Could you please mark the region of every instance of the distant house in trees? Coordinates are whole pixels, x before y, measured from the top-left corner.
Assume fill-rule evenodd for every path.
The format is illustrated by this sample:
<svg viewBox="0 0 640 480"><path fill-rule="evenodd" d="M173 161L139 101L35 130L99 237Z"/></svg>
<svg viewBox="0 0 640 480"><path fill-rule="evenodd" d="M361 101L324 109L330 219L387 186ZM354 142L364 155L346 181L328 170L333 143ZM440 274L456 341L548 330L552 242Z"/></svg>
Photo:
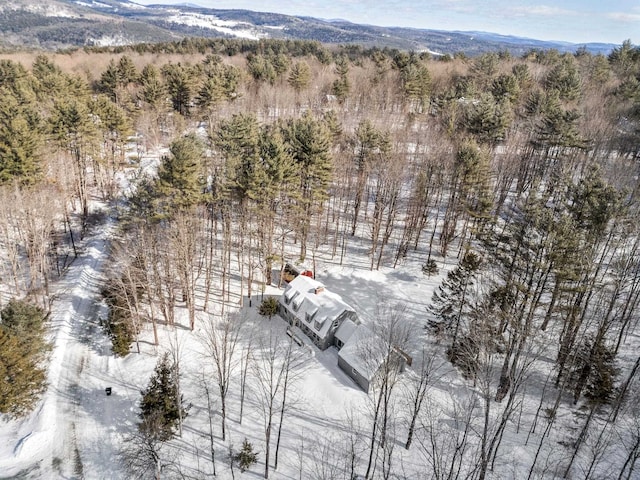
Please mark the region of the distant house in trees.
<svg viewBox="0 0 640 480"><path fill-rule="evenodd" d="M327 290L321 283L305 275L298 275L285 288L283 295L279 298L278 311L279 315L291 325L300 329L306 336L310 338L317 347L323 350L334 344L335 332L346 319L357 323L357 313L336 294Z"/></svg>

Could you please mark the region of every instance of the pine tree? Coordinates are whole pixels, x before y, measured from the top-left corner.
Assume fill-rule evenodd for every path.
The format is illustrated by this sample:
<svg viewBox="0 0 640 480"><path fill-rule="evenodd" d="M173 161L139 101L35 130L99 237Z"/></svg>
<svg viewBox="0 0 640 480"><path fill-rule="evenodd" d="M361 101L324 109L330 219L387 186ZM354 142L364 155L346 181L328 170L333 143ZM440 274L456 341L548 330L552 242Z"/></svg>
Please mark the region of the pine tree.
<svg viewBox="0 0 640 480"><path fill-rule="evenodd" d="M187 65L169 63L163 66L161 71L164 78L166 87L172 102L173 109L186 117L190 115L191 103L195 94L196 82L196 71L191 67Z"/></svg>
<svg viewBox="0 0 640 480"><path fill-rule="evenodd" d="M218 56L208 55L202 63L205 77L198 91L196 98L196 102L201 108L206 109L214 107L224 100L234 100L237 96L238 87L241 77L241 72L237 67L230 65L224 65Z"/></svg>
<svg viewBox="0 0 640 480"><path fill-rule="evenodd" d="M289 83L296 93L300 93L300 92L308 87L310 83L311 79L311 74L309 66L306 62L302 61L293 64L288 80Z"/></svg>
<svg viewBox="0 0 640 480"><path fill-rule="evenodd" d="M159 168L156 189L160 201L158 214L162 215L169 214L177 209L188 208L193 206L202 200L203 187L202 182L202 167L204 152L204 147L198 138L193 134L189 134L172 142L169 155L162 158L162 162Z"/></svg>
<svg viewBox="0 0 640 480"><path fill-rule="evenodd" d="M46 333L45 314L42 309L25 301L19 300L12 300L0 311L0 413L13 417L19 417L28 413L34 406L40 396L46 390L46 367L43 363L51 347L50 343L45 338Z"/></svg>
<svg viewBox="0 0 640 480"><path fill-rule="evenodd" d="M574 57L567 55L556 65L554 66L545 79L545 86L547 90L554 90L558 92L559 98L571 101L577 99L581 93L581 80L577 70Z"/></svg>
<svg viewBox="0 0 640 480"><path fill-rule="evenodd" d="M570 374L570 383L574 390L574 404L578 401L583 391L586 398L590 404L605 405L612 401L616 392L615 387L615 380L619 373L615 363L615 355L612 349L606 345L603 337L596 338L590 337L579 347Z"/></svg>
<svg viewBox="0 0 640 480"><path fill-rule="evenodd" d="M373 126L369 120L362 120L357 127L351 142L354 154L353 160L356 172L355 193L353 205L353 215L351 229L352 236L355 234L362 207L365 190L373 165L374 160L378 157L386 157L390 151L390 142L388 133L380 131Z"/></svg>
<svg viewBox="0 0 640 480"><path fill-rule="evenodd" d="M253 451L253 445L245 438L243 442L242 448L233 458L238 465L240 469L243 473L247 470L253 465L257 463L257 453Z"/></svg>
<svg viewBox="0 0 640 480"><path fill-rule="evenodd" d="M105 169L106 179L102 179L102 183L107 183L107 185L102 184L100 185L106 193L108 191L120 164L124 161L125 153L125 145L129 136L132 131L131 121L126 111L121 108L103 95L99 95L91 102L90 107L92 111L97 117L97 122L98 129L102 136L103 142L101 152L106 165L100 165Z"/></svg>
<svg viewBox="0 0 640 480"><path fill-rule="evenodd" d="M298 190L300 197L297 203L297 233L299 237L301 249L300 258L304 259L306 255L307 240L310 230L312 218L320 211L322 204L328 197L328 190L332 177L331 141L329 132L324 122L314 119L308 112L302 118L290 121L283 132L299 174L299 186Z"/></svg>
<svg viewBox="0 0 640 480"><path fill-rule="evenodd" d="M343 103L346 99L349 93L351 86L348 78L349 68L348 61L345 56L340 56L336 61L335 72L339 77L333 82L332 89L332 94L335 95L339 102Z"/></svg>
<svg viewBox="0 0 640 480"><path fill-rule="evenodd" d="M159 360L147 388L141 392L142 398L140 404L141 411L139 415L141 422L137 425L143 434L157 438L163 441L168 441L174 436L179 424L186 416L187 412L183 404L183 400L178 389L177 366L170 362L169 354L165 353Z"/></svg>
<svg viewBox="0 0 640 480"><path fill-rule="evenodd" d="M139 75L135 66L131 58L127 55L123 55L118 61L117 70L117 77L118 83L121 87L125 87L130 84L138 82Z"/></svg>
<svg viewBox="0 0 640 480"><path fill-rule="evenodd" d="M88 95L74 94L70 92L55 102L53 113L49 119L51 132L58 145L70 155L74 177L76 194L80 201L83 219L88 218L89 210L88 206L89 198L89 185L90 177L88 171L91 158L97 148L97 128L88 105Z"/></svg>
<svg viewBox="0 0 640 480"><path fill-rule="evenodd" d="M108 95L112 101L116 102L116 93L118 85L118 68L114 60L111 59L106 69L102 73L98 82L98 87L100 91Z"/></svg>
<svg viewBox="0 0 640 480"><path fill-rule="evenodd" d="M503 74L494 79L491 86L491 92L495 99L499 101L502 100L507 100L512 103L515 103L518 99L520 95L521 89L518 79L515 74ZM526 75L523 71L521 75Z"/></svg>
<svg viewBox="0 0 640 480"><path fill-rule="evenodd" d="M234 115L230 120L220 122L214 135L211 140L224 159L224 187L226 191L232 193L241 200L245 199L250 189L254 170L259 161L260 126L255 115L247 114Z"/></svg>
<svg viewBox="0 0 640 480"><path fill-rule="evenodd" d="M272 317L277 314L278 303L275 297L268 297L264 299L259 308L259 314L267 317L271 320Z"/></svg>
<svg viewBox="0 0 640 480"><path fill-rule="evenodd" d="M0 184L10 183L16 180L23 184L33 184L38 180L41 168L42 149L44 145L44 129L42 120L35 107L19 98L5 87L0 87Z"/></svg>
<svg viewBox="0 0 640 480"><path fill-rule="evenodd" d="M278 75L273 60L261 54L250 54L247 58L247 69L256 82L266 82L272 85L275 84Z"/></svg>
<svg viewBox="0 0 640 480"><path fill-rule="evenodd" d="M482 261L479 255L472 251L468 251L464 256L457 267L449 272L446 278L434 293L428 311L435 317L428 322L428 327L434 332L438 334L444 333L452 338L452 345L456 344L460 328L470 311L472 295L470 290L475 281L475 276L481 267Z"/></svg>
<svg viewBox="0 0 640 480"><path fill-rule="evenodd" d="M134 324L133 317L135 313L132 311L130 299L133 295L137 295L137 292L131 291L123 280L113 281L103 291L103 296L109 308L109 312L105 327L112 343L112 350L115 356L125 356L129 354L131 345L136 339L138 332Z"/></svg>
<svg viewBox="0 0 640 480"><path fill-rule="evenodd" d="M155 109L161 109L164 103L166 103L167 90L162 80L160 72L156 66L152 64L148 64L143 69L140 78L141 90L140 95L141 99Z"/></svg>
<svg viewBox="0 0 640 480"><path fill-rule="evenodd" d="M415 59L402 68L400 72L403 93L404 97L411 101L416 101L419 111L423 111L427 105L431 88L431 77L428 68L423 64Z"/></svg>
<svg viewBox="0 0 640 480"><path fill-rule="evenodd" d="M475 135L478 140L482 143L491 145L503 140L512 120L511 115L510 103L506 100L496 101L493 95L487 93L483 93L477 102L470 104L467 110L466 121L466 125L469 132Z"/></svg>

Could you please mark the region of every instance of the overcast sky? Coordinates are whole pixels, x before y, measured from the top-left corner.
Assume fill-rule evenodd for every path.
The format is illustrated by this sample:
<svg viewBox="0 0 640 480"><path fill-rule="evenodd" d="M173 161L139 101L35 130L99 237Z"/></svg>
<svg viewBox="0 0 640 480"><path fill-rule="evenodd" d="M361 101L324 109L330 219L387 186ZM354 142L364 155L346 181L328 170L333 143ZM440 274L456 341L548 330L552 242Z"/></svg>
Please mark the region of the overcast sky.
<svg viewBox="0 0 640 480"><path fill-rule="evenodd" d="M629 38L635 46L640 40L640 0L580 0L550 1L546 4L527 0L321 0L288 0L270 1L248 0L176 0L132 0L141 4L164 4L189 3L216 9L246 9L255 11L283 13L293 15L311 16L326 19L344 19L352 22L386 26L398 26L433 29L468 31L482 31L533 38L543 40L557 40L577 43L602 42L619 44Z"/></svg>

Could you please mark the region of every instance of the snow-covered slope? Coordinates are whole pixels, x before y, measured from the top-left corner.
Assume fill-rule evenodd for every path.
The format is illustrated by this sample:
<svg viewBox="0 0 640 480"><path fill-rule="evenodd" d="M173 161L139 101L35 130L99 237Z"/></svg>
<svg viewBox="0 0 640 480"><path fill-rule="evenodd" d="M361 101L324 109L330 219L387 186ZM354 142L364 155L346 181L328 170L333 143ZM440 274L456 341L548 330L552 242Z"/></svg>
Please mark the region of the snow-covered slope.
<svg viewBox="0 0 640 480"><path fill-rule="evenodd" d="M186 4L145 6L125 0L7 0L0 7L11 12L0 17L0 42L54 48L72 46L144 43L175 40L185 37L221 37L247 39L273 38L280 39L300 39L342 44L353 43L370 46L397 48L416 51L428 51L437 54L463 52L469 56L489 51L510 51L517 56L533 48L553 48L563 51L575 51L579 45L538 41L533 39L507 37L480 32L455 32L360 25L341 20L324 20L265 12L213 9ZM586 44L587 50L597 53L607 53L614 46L599 44ZM110 40L101 42L102 37Z"/></svg>

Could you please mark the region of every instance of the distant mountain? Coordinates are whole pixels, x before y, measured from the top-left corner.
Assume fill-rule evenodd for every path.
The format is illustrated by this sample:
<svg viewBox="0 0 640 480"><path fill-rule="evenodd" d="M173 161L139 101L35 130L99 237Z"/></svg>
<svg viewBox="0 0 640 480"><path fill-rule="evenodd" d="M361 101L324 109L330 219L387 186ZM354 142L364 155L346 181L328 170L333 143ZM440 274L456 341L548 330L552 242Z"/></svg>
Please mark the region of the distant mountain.
<svg viewBox="0 0 640 480"><path fill-rule="evenodd" d="M488 51L507 50L516 56L532 48L574 51L581 46L594 53L607 53L616 45L595 43L577 45L563 42L551 42L479 32L456 32L394 27L384 27L356 24L343 20L326 20L244 10L230 10L210 9L188 4L143 6L127 0L6 0L0 7L0 44L6 48L26 46L53 49L92 45L123 45L144 42L172 41L191 36L255 39L265 38L314 40L326 43L355 44L448 54L460 52L471 56Z"/></svg>

